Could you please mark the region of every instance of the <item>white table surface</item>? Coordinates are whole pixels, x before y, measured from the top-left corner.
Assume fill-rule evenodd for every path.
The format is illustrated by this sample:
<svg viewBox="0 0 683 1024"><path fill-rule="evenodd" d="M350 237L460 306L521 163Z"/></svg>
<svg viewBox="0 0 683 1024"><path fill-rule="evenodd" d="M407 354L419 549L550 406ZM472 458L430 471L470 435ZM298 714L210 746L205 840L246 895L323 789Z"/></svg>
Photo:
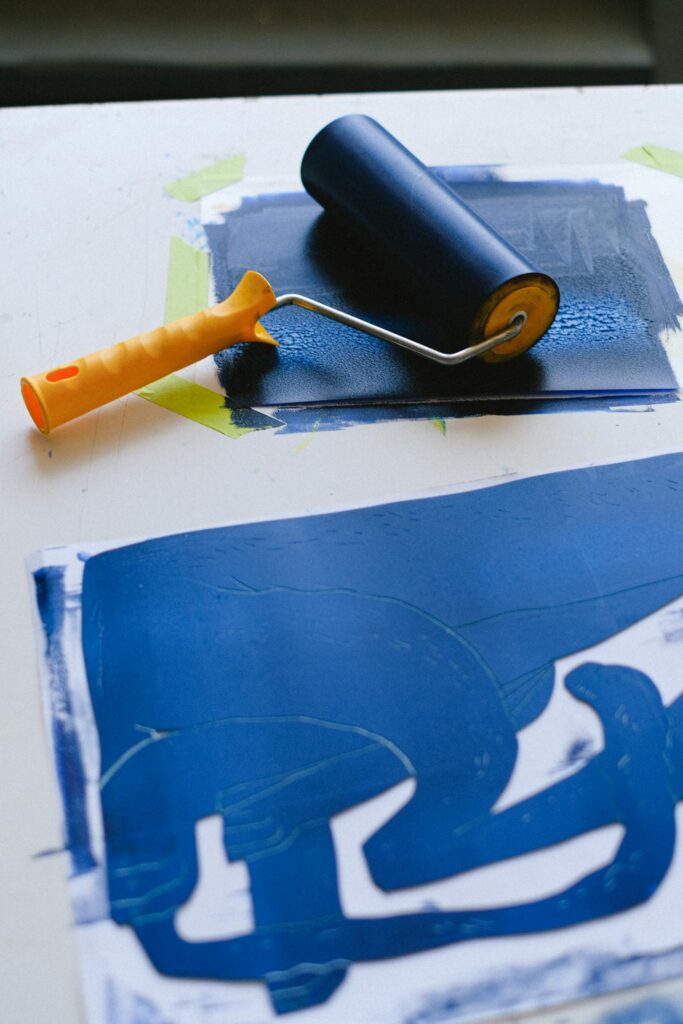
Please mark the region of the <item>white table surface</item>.
<svg viewBox="0 0 683 1024"><path fill-rule="evenodd" d="M445 437L427 421L356 428L308 437L261 432L235 442L131 396L44 438L31 427L19 394L19 378L157 325L163 316L169 237L197 210L162 193L165 183L235 152L246 152L248 176L294 175L307 141L325 122L344 112L364 111L378 118L429 163L559 163L615 162L626 149L649 141L683 150L683 86L272 98L9 109L0 111L0 459L2 716L0 723L0 1016L4 1024L64 1024L80 1020L79 982L65 878L66 855L35 856L61 845L59 802L42 723L30 593L23 561L27 553L44 546L154 534L249 518L263 518L401 497L403 468L420 464L415 493L510 475L673 450L682 444L683 406L663 405L648 414L590 412L534 417L490 417L450 421Z"/></svg>

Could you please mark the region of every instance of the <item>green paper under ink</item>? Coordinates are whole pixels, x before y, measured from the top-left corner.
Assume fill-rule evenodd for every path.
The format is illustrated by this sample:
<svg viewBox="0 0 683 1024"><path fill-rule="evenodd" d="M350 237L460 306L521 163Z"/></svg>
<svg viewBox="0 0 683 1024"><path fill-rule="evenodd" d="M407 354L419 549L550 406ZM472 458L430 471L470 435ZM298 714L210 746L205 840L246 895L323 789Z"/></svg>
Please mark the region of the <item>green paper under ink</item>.
<svg viewBox="0 0 683 1024"><path fill-rule="evenodd" d="M194 202L209 194L242 180L245 162L245 154L238 154L177 180L165 187L165 192L177 199L189 202Z"/></svg>
<svg viewBox="0 0 683 1024"><path fill-rule="evenodd" d="M239 427L234 424L232 411L225 406L225 396L188 380L176 374L172 374L140 389L137 394L151 402L234 439L239 438L260 428L248 427Z"/></svg>

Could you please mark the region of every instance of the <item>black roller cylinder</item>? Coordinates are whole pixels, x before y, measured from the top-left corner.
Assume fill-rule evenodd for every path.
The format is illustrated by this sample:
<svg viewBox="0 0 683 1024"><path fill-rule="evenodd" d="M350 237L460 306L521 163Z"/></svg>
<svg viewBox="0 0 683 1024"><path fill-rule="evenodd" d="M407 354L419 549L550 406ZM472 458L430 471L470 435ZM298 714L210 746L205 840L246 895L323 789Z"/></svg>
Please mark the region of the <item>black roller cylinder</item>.
<svg viewBox="0 0 683 1024"><path fill-rule="evenodd" d="M560 298L556 282L541 272L460 199L457 194L370 116L348 114L328 124L310 143L302 160L301 175L305 189L327 210L354 226L371 245L388 254L413 286L423 292L430 303L437 303L438 321L454 325L452 352L505 329L517 312L526 312L527 320L518 337L493 349L486 357L494 361L514 356L529 348L545 333L555 316Z"/></svg>

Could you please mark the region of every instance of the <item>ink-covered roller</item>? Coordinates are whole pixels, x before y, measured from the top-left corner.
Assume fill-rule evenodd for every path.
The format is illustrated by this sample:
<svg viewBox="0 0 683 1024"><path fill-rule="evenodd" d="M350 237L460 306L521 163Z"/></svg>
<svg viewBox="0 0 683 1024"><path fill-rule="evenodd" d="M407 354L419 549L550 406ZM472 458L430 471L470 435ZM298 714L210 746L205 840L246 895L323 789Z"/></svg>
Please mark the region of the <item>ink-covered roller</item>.
<svg viewBox="0 0 683 1024"><path fill-rule="evenodd" d="M452 324L452 353L489 337L509 327L516 314L525 313L524 325L515 337L482 353L482 358L494 362L526 352L550 328L559 304L559 288L553 279L538 270L457 196L455 192L372 118L358 114L344 116L325 126L309 145L302 162L301 175L306 191L331 213L356 227L358 234L379 245L410 280L424 290L439 319Z"/></svg>
<svg viewBox="0 0 683 1024"><path fill-rule="evenodd" d="M363 115L348 115L332 122L313 139L304 156L301 169L304 187L330 212L356 228L362 242L378 247L377 259L397 266L406 284L417 285L422 303L425 298L435 324L449 324L449 342L437 349L298 294L276 296L263 276L249 270L229 297L214 307L21 381L22 396L35 425L43 433L220 350L242 342L278 343L257 321L271 310L295 304L450 367L478 356L496 362L519 355L540 339L553 321L560 300L556 282L538 270L458 198L454 192L375 121Z"/></svg>

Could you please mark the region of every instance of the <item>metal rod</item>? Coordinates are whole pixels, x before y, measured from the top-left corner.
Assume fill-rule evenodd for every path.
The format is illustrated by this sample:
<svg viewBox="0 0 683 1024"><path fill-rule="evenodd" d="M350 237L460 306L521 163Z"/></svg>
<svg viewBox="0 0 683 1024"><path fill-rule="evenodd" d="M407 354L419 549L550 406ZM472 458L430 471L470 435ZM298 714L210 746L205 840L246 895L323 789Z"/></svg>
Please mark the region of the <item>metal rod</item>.
<svg viewBox="0 0 683 1024"><path fill-rule="evenodd" d="M527 318L526 313L520 311L512 317L509 327L485 340L454 353L445 353L358 318L352 315L297 294L286 294L279 297L274 308L281 308L287 305L296 305L381 339L392 343L414 353L447 366L457 365L516 337L522 329Z"/></svg>

